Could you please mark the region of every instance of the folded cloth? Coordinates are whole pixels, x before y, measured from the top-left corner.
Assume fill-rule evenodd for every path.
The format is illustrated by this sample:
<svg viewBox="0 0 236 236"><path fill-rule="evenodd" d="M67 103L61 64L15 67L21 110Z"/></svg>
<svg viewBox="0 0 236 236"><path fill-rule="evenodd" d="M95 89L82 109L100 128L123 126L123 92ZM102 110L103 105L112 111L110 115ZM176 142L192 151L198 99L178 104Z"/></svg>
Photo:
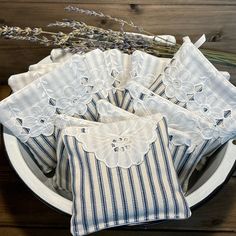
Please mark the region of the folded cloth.
<svg viewBox="0 0 236 236"><path fill-rule="evenodd" d="M35 158L35 161L45 174L51 172L56 166L56 140L54 134L54 120L55 114L65 114L78 117L89 120L97 120L98 116L96 108L96 101L102 98L105 100L112 89L112 85L114 81L112 77L107 75L107 71L101 69L107 67L101 64L101 60L94 60L103 57L103 52L99 50L95 50L81 56L77 55L74 56L61 66L55 69L7 98L0 103L0 121L18 138L29 147Z"/></svg>
<svg viewBox="0 0 236 236"><path fill-rule="evenodd" d="M83 235L111 227L120 226L135 223L141 223L158 220L169 219L182 219L190 217L191 213L178 182L168 146L169 139L168 138L166 122L161 115L158 114L150 118L138 118L91 127L84 128L74 127L66 128L63 132L65 145L68 152L72 179L73 209L71 221L71 231L74 236L79 235Z"/></svg>

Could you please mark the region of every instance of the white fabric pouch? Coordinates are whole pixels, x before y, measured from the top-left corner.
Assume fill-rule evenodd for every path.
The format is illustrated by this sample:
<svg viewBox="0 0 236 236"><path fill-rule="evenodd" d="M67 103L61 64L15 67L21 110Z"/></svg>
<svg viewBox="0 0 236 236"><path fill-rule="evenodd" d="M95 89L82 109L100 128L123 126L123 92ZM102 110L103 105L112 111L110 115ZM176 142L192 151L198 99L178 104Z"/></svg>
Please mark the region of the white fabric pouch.
<svg viewBox="0 0 236 236"><path fill-rule="evenodd" d="M130 82L126 89L126 104L122 107L126 110L140 116L144 116L157 113L158 112L162 114L167 119L168 127L182 132L186 135L174 135L170 143L174 144L171 149L174 162L180 182L185 192L187 189L189 179L198 162L201 160L202 156L212 151L211 147L215 148L221 145L221 140L219 135L214 126L199 116L181 107L176 105L169 101L155 94L141 85L135 82Z"/></svg>
<svg viewBox="0 0 236 236"><path fill-rule="evenodd" d="M113 83L113 79L107 75L107 70L100 70L106 66L101 66L100 60L94 60L103 57L103 53L99 50L95 50L82 56L76 55L74 56L61 66L33 82L24 88L11 95L0 103L0 121L19 139L29 147L35 158L35 161L45 174L51 172L56 166L56 142L54 134L54 120L55 114L65 114L78 117L89 120L98 120L98 114L96 108L96 102L100 99L106 99ZM97 84L105 84L108 86L97 86ZM77 64L81 65L78 68Z"/></svg>
<svg viewBox="0 0 236 236"><path fill-rule="evenodd" d="M167 133L165 119L160 115L156 115L151 118L139 118L91 127L84 128L76 127L67 128L63 131L65 146L69 155L69 159L72 179L73 211L71 221L71 231L74 236L83 235L111 227L120 226L135 223L142 223L152 221L167 219L182 219L190 217L191 213L178 182L168 146L169 139Z"/></svg>
<svg viewBox="0 0 236 236"><path fill-rule="evenodd" d="M71 190L71 175L69 165L68 157L68 153L67 153L63 142L63 138L61 134L63 129L67 127L72 127L74 126L82 128L85 127L102 125L100 124L105 123L109 123L128 119L133 118L137 118L137 116L131 113L125 111L113 105L106 100L100 99L102 100L97 101L96 106L98 113L98 121L100 122L95 122L77 118L65 115L57 115L55 119L55 124L56 128L55 131L55 135L57 143L56 149L57 157L57 164L55 174L53 177L53 184L54 188L62 194L67 195L65 196L70 196Z"/></svg>
<svg viewBox="0 0 236 236"><path fill-rule="evenodd" d="M189 39L187 38L164 71L153 84L149 89L178 105L184 107L192 112L199 115L212 124L219 133L220 136L223 143L236 134L235 118L236 116L234 107L235 107L236 88L226 79L224 75L215 68L205 57L195 45L191 43Z"/></svg>

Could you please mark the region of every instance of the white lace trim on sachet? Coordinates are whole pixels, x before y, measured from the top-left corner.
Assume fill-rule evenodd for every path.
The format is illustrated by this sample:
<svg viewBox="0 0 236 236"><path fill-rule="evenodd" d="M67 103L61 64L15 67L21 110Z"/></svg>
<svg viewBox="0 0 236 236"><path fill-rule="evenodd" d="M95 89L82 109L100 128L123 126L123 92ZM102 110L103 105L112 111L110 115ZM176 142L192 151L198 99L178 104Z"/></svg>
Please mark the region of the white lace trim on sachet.
<svg viewBox="0 0 236 236"><path fill-rule="evenodd" d="M158 121L163 117L158 114L155 119L153 118L140 118L117 122L91 127L87 127L83 132L77 133L73 131L68 132L66 128L65 134L75 136L78 141L82 144L85 151L94 153L95 157L99 160L105 163L107 167L112 168L117 167L128 168L134 165L138 165L142 163L145 157L145 155L149 150L152 143L156 141L157 137L157 133L156 130Z"/></svg>

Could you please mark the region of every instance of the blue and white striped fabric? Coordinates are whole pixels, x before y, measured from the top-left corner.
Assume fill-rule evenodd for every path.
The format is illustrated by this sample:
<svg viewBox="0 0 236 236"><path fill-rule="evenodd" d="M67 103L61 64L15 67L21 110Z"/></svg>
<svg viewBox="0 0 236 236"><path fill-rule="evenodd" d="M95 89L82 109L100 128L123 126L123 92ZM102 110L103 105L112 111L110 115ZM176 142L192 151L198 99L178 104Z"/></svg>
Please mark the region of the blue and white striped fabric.
<svg viewBox="0 0 236 236"><path fill-rule="evenodd" d="M205 152L212 152L213 148L217 148L229 139L236 135L236 119L235 106L236 88L228 81L229 77L229 74L224 72L219 72L189 40L186 40L174 57L159 75L157 75L153 72L159 64L159 59L150 55L141 52L137 53L136 59L138 63L134 63L132 69L137 71L137 76L141 77L145 77L146 74L150 74L155 78L153 82L149 87L149 90L179 106L180 106L202 117L216 129L216 137L217 141L208 146ZM121 106L124 109L128 109L129 103L131 102L127 90L124 95L124 99ZM137 70L140 66L141 70Z"/></svg>
<svg viewBox="0 0 236 236"><path fill-rule="evenodd" d="M122 106L126 111L142 116L153 114L159 112L165 116L168 122L168 127L182 131L178 136L178 142L170 142L171 146L170 147L171 152L180 183L185 191L187 190L189 178L190 178L196 166L203 156L209 154L214 149L218 148L221 144L219 137L215 136L214 129L211 128L211 124L207 122L199 116L181 107L176 105L169 101L155 94L138 83L130 82L126 90L126 97ZM192 149L188 147L192 145ZM187 140L185 137L187 133Z"/></svg>
<svg viewBox="0 0 236 236"><path fill-rule="evenodd" d="M59 115L56 117L55 126L56 126L55 130L56 144L57 164L55 169L55 173L52 180L52 183L55 189L59 192L63 194L67 193L71 194L71 174L69 165L68 154L65 148L64 142L63 141L62 130L67 127L76 127L85 128L91 126L99 125L102 123L90 121L73 117L63 115Z"/></svg>
<svg viewBox="0 0 236 236"><path fill-rule="evenodd" d="M99 50L95 50L82 56L76 55L71 57L66 63L34 81L22 89L14 93L0 103L0 122L10 130L18 138L29 147L34 155L35 162L46 175L56 167L56 139L54 135L54 118L55 114L66 114L71 115L85 119L95 121L99 118L96 108L96 102L101 99L107 99L109 88L112 89L112 81L114 80L107 76L108 72L99 70L106 67L102 66L97 58L103 57L103 53ZM101 84L105 85L99 87Z"/></svg>
<svg viewBox="0 0 236 236"><path fill-rule="evenodd" d="M146 135L153 132L157 135L155 141L151 142L142 162L135 164L128 168L115 167L110 168L102 161L98 160L96 155L86 149L84 145L89 144L80 140L81 133L86 140L92 139L95 145L97 132L93 133L92 127L87 128L86 130L78 128L66 128L64 131L64 142L69 155L70 166L72 175L73 213L71 220L71 231L74 236L83 235L111 227L120 226L135 223L142 223L152 221L167 219L182 219L190 217L191 213L178 182L168 145L169 141L167 131L166 123L164 119L156 116L156 120L154 128L150 129L150 120L144 121L144 118L132 119L128 121L124 121L100 125L97 130L102 134L104 130L118 130L122 133L124 130L128 136L130 132L121 127L131 127L142 121L148 126L144 128ZM117 156L110 156L111 160ZM106 148L106 142L103 147Z"/></svg>
<svg viewBox="0 0 236 236"><path fill-rule="evenodd" d="M69 166L68 155L64 145L63 138L61 134L63 129L67 127L72 127L74 126L83 128L102 124L100 122L105 123L109 123L128 119L133 118L137 118L137 116L131 113L125 111L113 105L105 100L99 100L96 105L99 116L99 122L88 121L86 120L68 116L64 115L57 115L55 123L56 127L55 132L57 147L56 145L57 160L57 164L55 172L52 183L55 189L62 194L66 194L71 193L71 175Z"/></svg>

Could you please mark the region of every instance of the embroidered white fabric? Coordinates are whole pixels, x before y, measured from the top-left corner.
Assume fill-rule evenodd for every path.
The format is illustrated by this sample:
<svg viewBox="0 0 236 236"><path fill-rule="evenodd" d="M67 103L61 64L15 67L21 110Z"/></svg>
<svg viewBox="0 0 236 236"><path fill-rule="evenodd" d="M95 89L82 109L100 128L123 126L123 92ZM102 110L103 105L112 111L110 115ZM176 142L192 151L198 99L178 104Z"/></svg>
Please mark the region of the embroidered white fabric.
<svg viewBox="0 0 236 236"><path fill-rule="evenodd" d="M116 89L120 90L124 90L126 83L130 80L131 60L130 56L127 54L122 53L122 52L117 49L112 49L104 52L104 59L108 69L111 73L112 77L116 78L115 79L115 85Z"/></svg>
<svg viewBox="0 0 236 236"><path fill-rule="evenodd" d="M107 101L105 100L99 100L96 105L99 115L99 121L103 123L109 123L124 120L137 118L137 114L140 115L139 112L138 112L134 114L126 111L113 105ZM182 145L186 145L190 148L192 143L191 139L194 137L191 137L186 133L179 130L177 126L178 122L179 122L179 116L176 120L176 122L172 122L172 125L172 129L169 125L168 129L168 133L170 137L171 135L171 143L176 146ZM148 114L141 114L141 116L148 115L150 115L150 113ZM191 151L191 148L188 150ZM159 111L155 112L158 113L158 112ZM173 124L177 124L175 125L173 125Z"/></svg>
<svg viewBox="0 0 236 236"><path fill-rule="evenodd" d="M131 56L132 58L132 70L131 74L133 80L143 85L144 87L149 88L155 81L160 74L164 72L165 67L171 62L171 59L167 58L161 58L153 56L144 52L138 50L133 52ZM166 86L169 88L166 88L170 94L171 98L176 91L177 91L176 97L177 95L177 97L181 96L183 89L183 92L189 88L190 91L192 89L192 85L189 81L182 77L177 80L170 80L166 82L170 86ZM230 78L230 76L228 72L220 72L228 81ZM182 86L184 87L180 87L180 83ZM173 69L179 69L177 68L173 67L175 68Z"/></svg>
<svg viewBox="0 0 236 236"><path fill-rule="evenodd" d="M107 167L112 168L117 167L128 168L133 165L137 165L141 164L144 159L146 153L149 151L150 145L152 143L157 139L157 135L156 130L158 121L162 119L162 115L158 114L148 118L140 118L106 124L102 124L98 126L88 127L86 129L83 133L76 133L71 129L65 129L64 134L69 135L75 136L78 141L82 144L85 151L94 153L95 157L99 160L105 163Z"/></svg>
<svg viewBox="0 0 236 236"><path fill-rule="evenodd" d="M173 129L182 131L187 134L191 139L191 145L188 151L192 152L196 146L204 140L216 139L219 135L218 130L214 127L208 122L197 115L181 107L176 105L169 101L155 94L141 85L133 81L128 84L126 89L128 90L131 96L132 100L132 108L135 112L134 114L141 116L145 116L159 112L167 119L168 126ZM177 146L180 143L189 146L189 143L184 143L184 141L188 139L181 140L181 136L176 135L173 140ZM141 99L140 98L141 96L145 96Z"/></svg>
<svg viewBox="0 0 236 236"><path fill-rule="evenodd" d="M236 96L236 88L226 79L224 75L215 68L205 57L194 44L189 41L185 41L179 50L166 68L161 76L161 78L165 86L165 95L169 98L174 98L178 101L185 103L187 109L207 119L211 124L216 126L216 129L220 130L220 135L223 143L229 138L234 136L236 133L236 119L235 108L236 104L235 100Z"/></svg>
<svg viewBox="0 0 236 236"><path fill-rule="evenodd" d="M131 70L132 80L133 80L141 84L145 87L149 88L160 74L161 74L166 66L170 61L172 59L166 58L162 58L156 57L138 50L133 52L131 56L132 58L132 72Z"/></svg>
<svg viewBox="0 0 236 236"><path fill-rule="evenodd" d="M94 94L99 92L106 97L109 89L112 90L113 79L109 77L105 65L101 64L101 58L103 58L103 52L97 49L81 56L77 55L71 57L66 63L28 85L23 89L11 95L0 103L0 107L1 113L0 118L1 122L13 132L22 142L26 142L29 137L35 137L41 134L47 136L53 133L52 125L56 111L60 113L66 113L72 115L84 115L87 110L87 104L91 101Z"/></svg>

